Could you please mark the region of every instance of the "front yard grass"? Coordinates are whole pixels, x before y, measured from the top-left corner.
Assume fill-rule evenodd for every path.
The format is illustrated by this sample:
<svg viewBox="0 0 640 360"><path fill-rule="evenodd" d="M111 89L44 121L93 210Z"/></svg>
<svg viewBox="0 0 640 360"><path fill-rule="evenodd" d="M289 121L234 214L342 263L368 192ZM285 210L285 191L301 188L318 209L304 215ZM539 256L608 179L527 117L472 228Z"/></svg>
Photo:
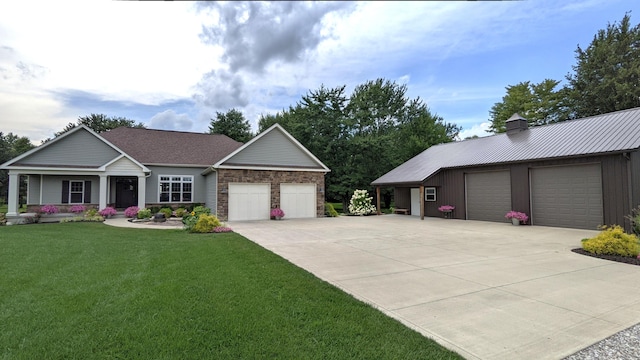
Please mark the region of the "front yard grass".
<svg viewBox="0 0 640 360"><path fill-rule="evenodd" d="M198 359L203 358L248 359L460 359L457 355L389 317L235 233L213 234L189 234L179 230L155 230L116 228L97 223L68 223L0 227L0 359L64 358L69 359L119 358L133 359Z"/></svg>

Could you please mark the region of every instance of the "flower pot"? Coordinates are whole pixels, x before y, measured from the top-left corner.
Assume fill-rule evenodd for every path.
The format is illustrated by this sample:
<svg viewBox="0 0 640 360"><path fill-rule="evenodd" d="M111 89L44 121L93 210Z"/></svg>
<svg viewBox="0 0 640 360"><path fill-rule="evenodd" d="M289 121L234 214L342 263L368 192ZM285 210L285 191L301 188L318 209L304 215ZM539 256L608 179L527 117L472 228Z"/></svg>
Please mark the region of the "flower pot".
<svg viewBox="0 0 640 360"><path fill-rule="evenodd" d="M516 218L511 218L512 224L513 225L520 225L520 220Z"/></svg>

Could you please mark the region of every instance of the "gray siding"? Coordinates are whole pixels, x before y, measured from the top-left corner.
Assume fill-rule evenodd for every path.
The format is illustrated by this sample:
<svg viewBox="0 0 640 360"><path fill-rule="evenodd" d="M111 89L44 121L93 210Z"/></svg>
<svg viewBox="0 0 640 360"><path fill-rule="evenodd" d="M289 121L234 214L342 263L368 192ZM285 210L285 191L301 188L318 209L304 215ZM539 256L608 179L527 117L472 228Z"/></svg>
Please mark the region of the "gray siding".
<svg viewBox="0 0 640 360"><path fill-rule="evenodd" d="M28 195L27 204L38 204L40 199L40 179L41 179L40 175L28 175Z"/></svg>
<svg viewBox="0 0 640 360"><path fill-rule="evenodd" d="M224 164L229 165L248 165L265 166L294 167L321 168L316 161L315 161L302 150L289 140L284 134L277 130L273 130L243 150L226 161Z"/></svg>
<svg viewBox="0 0 640 360"><path fill-rule="evenodd" d="M91 181L91 203L96 204L99 202L99 176L75 176L57 175L55 176L43 176L42 193L42 204L60 204L62 199L62 183L64 180L77 181Z"/></svg>
<svg viewBox="0 0 640 360"><path fill-rule="evenodd" d="M37 151L17 163L21 164L38 166L39 165L60 165L100 167L120 154L115 150L85 130L80 130L56 142L49 145L41 151Z"/></svg>
<svg viewBox="0 0 640 360"><path fill-rule="evenodd" d="M191 202L200 203L205 203L207 195L206 192L206 178L200 174L206 169L204 168L176 167L147 166L151 170L151 174L147 179L145 200L146 198L146 203L158 203L159 197L159 175L193 175L194 179L193 190L194 188L193 201Z"/></svg>
<svg viewBox="0 0 640 360"><path fill-rule="evenodd" d="M205 177L206 189L206 201L205 199L206 206L210 208L214 214L217 213L217 171L209 174Z"/></svg>

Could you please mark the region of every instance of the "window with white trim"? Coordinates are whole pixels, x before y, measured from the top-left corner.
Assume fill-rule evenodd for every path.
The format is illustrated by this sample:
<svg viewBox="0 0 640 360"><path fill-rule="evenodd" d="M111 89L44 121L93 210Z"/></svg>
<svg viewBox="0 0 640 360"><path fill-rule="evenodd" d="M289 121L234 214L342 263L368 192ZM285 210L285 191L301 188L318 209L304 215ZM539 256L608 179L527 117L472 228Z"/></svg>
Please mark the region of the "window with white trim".
<svg viewBox="0 0 640 360"><path fill-rule="evenodd" d="M70 181L69 184L69 203L74 204L80 204L84 203L84 181Z"/></svg>
<svg viewBox="0 0 640 360"><path fill-rule="evenodd" d="M435 202L436 200L436 188L434 187L425 187L425 201L431 201Z"/></svg>
<svg viewBox="0 0 640 360"><path fill-rule="evenodd" d="M193 183L194 179L193 176L177 175L159 175L159 202L191 202L193 197Z"/></svg>

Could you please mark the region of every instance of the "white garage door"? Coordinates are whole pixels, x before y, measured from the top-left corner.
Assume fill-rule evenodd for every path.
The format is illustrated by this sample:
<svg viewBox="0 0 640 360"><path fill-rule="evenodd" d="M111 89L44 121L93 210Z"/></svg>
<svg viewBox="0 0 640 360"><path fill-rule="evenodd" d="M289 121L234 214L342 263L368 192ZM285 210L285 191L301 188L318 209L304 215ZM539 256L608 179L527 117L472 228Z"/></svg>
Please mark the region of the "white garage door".
<svg viewBox="0 0 640 360"><path fill-rule="evenodd" d="M280 184L280 205L285 214L285 218L312 218L316 217L316 184Z"/></svg>
<svg viewBox="0 0 640 360"><path fill-rule="evenodd" d="M504 216L507 212L511 210L511 183L509 171L492 171L494 172L471 173L466 174L466 183L467 217L470 220L478 220L503 222L507 221Z"/></svg>
<svg viewBox="0 0 640 360"><path fill-rule="evenodd" d="M268 220L270 216L270 184L231 183L229 186L229 196L228 209L229 213L228 217L229 221L252 220Z"/></svg>
<svg viewBox="0 0 640 360"><path fill-rule="evenodd" d="M532 223L536 225L581 228L594 230L603 223L602 177L600 164L592 164L590 165L565 166L531 169L531 175Z"/></svg>

